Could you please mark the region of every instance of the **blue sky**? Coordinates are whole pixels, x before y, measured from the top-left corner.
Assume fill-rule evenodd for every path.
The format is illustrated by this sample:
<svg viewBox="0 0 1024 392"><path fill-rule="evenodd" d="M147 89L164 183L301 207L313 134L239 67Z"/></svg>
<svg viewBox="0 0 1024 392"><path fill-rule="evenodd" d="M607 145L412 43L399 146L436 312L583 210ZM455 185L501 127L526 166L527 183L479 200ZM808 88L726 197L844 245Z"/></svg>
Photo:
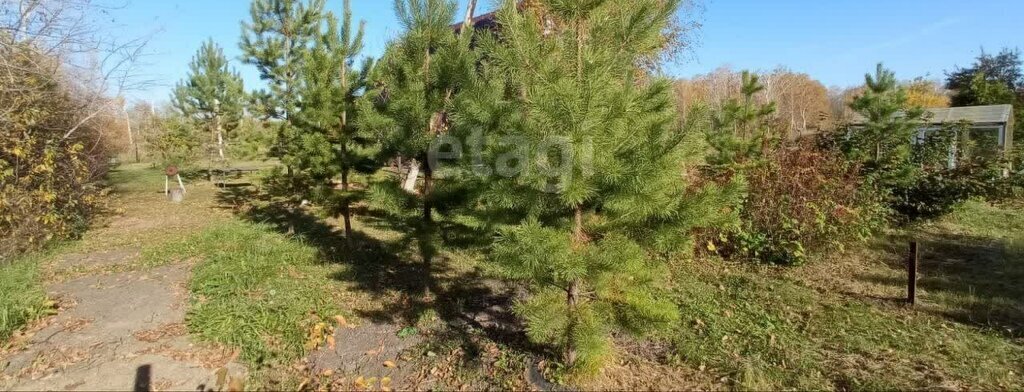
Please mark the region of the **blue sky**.
<svg viewBox="0 0 1024 392"><path fill-rule="evenodd" d="M685 62L668 67L667 72L673 76L686 77L708 72L724 64L739 69L770 69L781 66L809 74L827 85L852 86L862 82L863 75L881 60L905 80L920 76L938 78L957 65L968 65L982 48L994 52L1003 47L1024 47L1024 1L1016 0L773 0L706 0L698 43ZM166 101L172 85L186 74L188 61L204 39L211 37L220 44L244 76L249 87L258 86L258 75L253 68L238 62L240 22L248 18L249 0L127 0L127 5L109 14L109 30L125 37L152 35L147 56L141 69L143 75L155 83L149 88L128 92L129 97L136 100ZM367 55L380 54L386 43L400 33L391 8L392 0L352 0L353 14L367 21ZM343 0L328 0L328 9L339 10ZM490 9L492 0L482 0L482 12Z"/></svg>

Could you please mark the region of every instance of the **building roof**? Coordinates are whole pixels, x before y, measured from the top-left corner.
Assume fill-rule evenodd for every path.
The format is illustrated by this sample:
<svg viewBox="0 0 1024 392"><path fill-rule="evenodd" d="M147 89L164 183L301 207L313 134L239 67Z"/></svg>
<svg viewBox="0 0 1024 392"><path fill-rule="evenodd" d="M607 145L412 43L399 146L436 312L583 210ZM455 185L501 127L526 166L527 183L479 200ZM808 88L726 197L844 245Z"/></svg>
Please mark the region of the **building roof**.
<svg viewBox="0 0 1024 392"><path fill-rule="evenodd" d="M938 124L953 123L963 121L968 121L975 124L1006 124L1010 122L1012 117L1013 109L1012 105L990 105L986 106L978 106L943 108L934 108L926 109L929 124ZM859 114L854 114L852 121L853 124L864 124L865 118Z"/></svg>
<svg viewBox="0 0 1024 392"><path fill-rule="evenodd" d="M471 24L475 30L489 30L494 29L497 25L497 21L496 12L492 12L477 16L472 19ZM461 33L463 22L459 22L451 25L451 28L457 33Z"/></svg>
<svg viewBox="0 0 1024 392"><path fill-rule="evenodd" d="M959 122L965 120L974 123L1005 123L1009 122L1014 108L1010 105L990 105L988 106L979 106L927 109L931 114L930 121L934 124Z"/></svg>

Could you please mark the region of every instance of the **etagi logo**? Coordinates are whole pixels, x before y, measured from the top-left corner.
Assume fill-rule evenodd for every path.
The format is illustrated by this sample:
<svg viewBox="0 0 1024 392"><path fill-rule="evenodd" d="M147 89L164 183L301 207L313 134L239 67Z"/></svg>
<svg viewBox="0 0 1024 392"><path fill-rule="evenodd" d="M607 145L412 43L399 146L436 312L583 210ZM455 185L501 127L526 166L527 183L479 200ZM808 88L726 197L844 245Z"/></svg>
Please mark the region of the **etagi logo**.
<svg viewBox="0 0 1024 392"><path fill-rule="evenodd" d="M482 178L498 177L508 179L516 178L525 184L532 184L545 192L559 193L577 176L588 177L593 174L593 144L591 140L577 141L561 136L547 136L535 141L521 136L484 137L482 130L477 130L463 140L451 135L440 135L432 142L428 152L428 164L433 171L455 170Z"/></svg>

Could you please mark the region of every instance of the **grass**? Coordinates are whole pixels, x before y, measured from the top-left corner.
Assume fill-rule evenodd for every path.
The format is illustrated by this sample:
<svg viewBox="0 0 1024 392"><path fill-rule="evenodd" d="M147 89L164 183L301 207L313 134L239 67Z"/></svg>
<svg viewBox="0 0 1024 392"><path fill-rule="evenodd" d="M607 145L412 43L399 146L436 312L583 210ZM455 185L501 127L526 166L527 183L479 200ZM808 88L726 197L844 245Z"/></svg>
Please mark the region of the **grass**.
<svg viewBox="0 0 1024 392"><path fill-rule="evenodd" d="M318 337L308 335L317 323L332 320L340 311L341 298L331 294L341 291L330 286L336 285L329 279L332 269L318 263L318 253L316 249L276 233L270 226L234 221L210 227L181 242L166 244L161 251L148 253L148 258L170 255L198 260L189 285L192 296L187 321L190 332L202 340L241 349L241 359L253 365L281 364L299 358L310 348L306 344ZM163 260L151 259L146 263L159 264Z"/></svg>
<svg viewBox="0 0 1024 392"><path fill-rule="evenodd" d="M28 256L16 260L9 264L0 266L0 343L4 342L9 338L19 329L45 314L48 300L41 284L38 257Z"/></svg>
<svg viewBox="0 0 1024 392"><path fill-rule="evenodd" d="M810 265L794 268L777 268L730 264L711 260L683 263L676 267L675 295L685 322L665 338L673 344L672 360L680 366L696 366L716 377L724 377L726 386L738 389L840 389L844 390L949 388L954 389L1024 389L1024 349L1021 331L1024 324L1024 288L1019 284L1024 277L1024 254L1020 247L1024 232L1024 212L1018 208L970 202L943 220L891 233L858 250L842 254L824 255ZM905 306L907 241L918 240L925 249L921 256L918 306Z"/></svg>
<svg viewBox="0 0 1024 392"><path fill-rule="evenodd" d="M756 390L794 389L811 390L917 389L943 387L974 389L1018 389L1024 386L1024 348L999 335L896 305L881 305L813 289L793 280L758 268L735 265L714 267L689 265L680 267L675 299L681 306L684 321L669 338L675 347L674 358L681 365L706 366L708 372L726 378L729 386L739 389Z"/></svg>
<svg viewBox="0 0 1024 392"><path fill-rule="evenodd" d="M826 255L804 267L780 268L733 264L717 260L680 261L673 264L672 299L678 304L683 321L651 342L621 339L621 355L596 382L575 386L584 389L744 389L756 390L801 389L877 390L882 389L1024 389L1024 245L1024 208L971 202L941 221L893 233L845 254ZM291 217L271 207L233 210L225 205L258 197L241 191L234 197L201 181L190 182L187 202L175 206L164 201L162 172L144 165L126 165L110 174L121 221L116 225L101 225L61 253L135 247L141 249L140 268L175 262L194 262L187 322L193 337L239 349L243 361L260 368L284 368L305 355L319 336L310 332L339 313L356 320L419 327L425 314L441 321L420 330L430 351L463 353L456 359L446 358L455 369L451 387L467 381L475 388L528 387L520 383L525 361L554 358L555 353L522 342L522 336L481 329L468 334L449 326L510 299L488 280L476 223L457 217L441 221L443 243L432 264L424 265L415 234L415 220L392 219L361 210L355 222L358 252L350 254L334 220L306 213ZM37 279L55 254L40 255L38 261L5 266L0 277L0 338L44 311L45 297ZM904 306L906 242L913 239L923 243L919 306ZM296 236L281 234L289 226L296 226ZM441 359L426 359L421 365L430 368ZM433 291L432 300L423 299L424 287Z"/></svg>

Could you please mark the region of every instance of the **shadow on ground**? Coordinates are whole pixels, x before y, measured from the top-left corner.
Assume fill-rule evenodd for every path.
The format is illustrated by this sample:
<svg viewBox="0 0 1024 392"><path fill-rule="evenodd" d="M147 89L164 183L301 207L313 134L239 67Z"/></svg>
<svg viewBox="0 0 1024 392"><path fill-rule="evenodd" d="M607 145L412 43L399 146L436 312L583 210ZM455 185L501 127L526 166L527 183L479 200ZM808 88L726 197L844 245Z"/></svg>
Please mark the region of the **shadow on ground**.
<svg viewBox="0 0 1024 392"><path fill-rule="evenodd" d="M293 235L318 249L323 261L343 266L331 278L351 284L353 288L385 302L369 309L354 309L356 314L375 323L414 326L419 324L425 316L435 315L447 328L437 331L437 337L462 346L468 361L484 350L480 337L523 352L542 353L544 349L531 344L511 313L512 304L517 295L516 288L486 276L477 265L452 259L464 253L475 254L481 245L488 242L489 233L443 218L433 225L424 225L419 215L396 216L375 211L362 207L354 209L353 215L358 222L351 241L347 241L339 226L302 208L290 208L278 203L272 203L269 197L252 187L233 187L220 190L219 202L225 208L230 208L249 221L271 225L282 233Z"/></svg>
<svg viewBox="0 0 1024 392"><path fill-rule="evenodd" d="M927 233L918 238L921 247L918 288L923 292L921 299L926 305L922 309L964 324L995 330L1010 337L1024 337L1024 276L1024 254L1019 245L1003 239L942 233ZM888 259L885 264L893 270L886 274L863 274L857 278L865 281L900 288L906 288L906 257Z"/></svg>

